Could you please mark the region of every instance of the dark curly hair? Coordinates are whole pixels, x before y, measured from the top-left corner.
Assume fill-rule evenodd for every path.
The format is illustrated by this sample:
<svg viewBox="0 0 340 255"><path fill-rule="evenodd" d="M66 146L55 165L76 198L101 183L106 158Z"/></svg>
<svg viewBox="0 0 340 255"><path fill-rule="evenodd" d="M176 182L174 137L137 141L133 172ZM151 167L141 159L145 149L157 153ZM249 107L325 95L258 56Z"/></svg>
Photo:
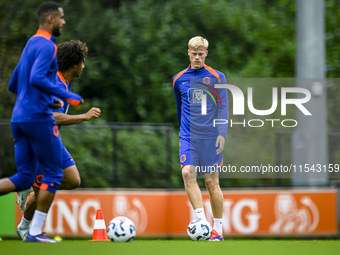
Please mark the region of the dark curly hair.
<svg viewBox="0 0 340 255"><path fill-rule="evenodd" d="M72 41L62 43L58 45L57 57L58 65L58 70L60 71L64 71L68 69L74 65L77 65L83 61L85 61L87 53L88 53L88 48L86 47L86 43L82 43L81 41L77 40L78 41L70 40Z"/></svg>

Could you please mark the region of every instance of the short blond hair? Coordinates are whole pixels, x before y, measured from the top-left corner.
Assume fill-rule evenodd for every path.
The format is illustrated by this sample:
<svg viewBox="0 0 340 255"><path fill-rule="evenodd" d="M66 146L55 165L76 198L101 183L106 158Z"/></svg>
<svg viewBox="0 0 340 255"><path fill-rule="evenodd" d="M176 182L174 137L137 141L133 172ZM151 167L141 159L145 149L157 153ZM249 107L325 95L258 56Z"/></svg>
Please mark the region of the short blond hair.
<svg viewBox="0 0 340 255"><path fill-rule="evenodd" d="M191 38L188 43L188 48L192 48L196 50L200 47L202 46L206 49L208 49L209 44L207 40L207 39L204 38L200 36L196 36L192 38Z"/></svg>

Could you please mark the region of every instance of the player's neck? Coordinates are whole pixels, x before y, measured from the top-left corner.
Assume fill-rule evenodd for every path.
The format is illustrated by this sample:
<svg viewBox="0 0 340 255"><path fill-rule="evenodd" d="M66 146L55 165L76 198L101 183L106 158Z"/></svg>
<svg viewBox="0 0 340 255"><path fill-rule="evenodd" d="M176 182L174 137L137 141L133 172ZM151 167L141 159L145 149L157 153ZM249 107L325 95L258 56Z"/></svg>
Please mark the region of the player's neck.
<svg viewBox="0 0 340 255"><path fill-rule="evenodd" d="M52 27L49 25L45 23L46 24L40 24L39 27L40 30L43 30L47 32L52 35L52 33L53 27Z"/></svg>
<svg viewBox="0 0 340 255"><path fill-rule="evenodd" d="M67 83L70 83L73 78L72 72L68 72L67 70L62 72L61 73L65 79Z"/></svg>
<svg viewBox="0 0 340 255"><path fill-rule="evenodd" d="M196 70L201 68L205 66L205 63L202 64L204 65L199 66L195 66L192 64L190 64L190 68L192 69L196 69Z"/></svg>

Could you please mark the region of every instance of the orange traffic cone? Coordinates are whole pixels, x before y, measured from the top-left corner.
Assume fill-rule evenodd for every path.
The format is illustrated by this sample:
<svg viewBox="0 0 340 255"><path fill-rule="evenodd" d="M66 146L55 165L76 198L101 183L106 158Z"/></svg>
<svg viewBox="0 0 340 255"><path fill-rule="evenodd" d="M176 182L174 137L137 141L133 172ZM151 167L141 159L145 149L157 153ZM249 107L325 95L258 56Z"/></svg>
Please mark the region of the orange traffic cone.
<svg viewBox="0 0 340 255"><path fill-rule="evenodd" d="M109 241L107 234L105 222L103 217L103 213L101 209L98 209L96 215L96 217L94 227L93 236L92 240L88 240L91 241Z"/></svg>

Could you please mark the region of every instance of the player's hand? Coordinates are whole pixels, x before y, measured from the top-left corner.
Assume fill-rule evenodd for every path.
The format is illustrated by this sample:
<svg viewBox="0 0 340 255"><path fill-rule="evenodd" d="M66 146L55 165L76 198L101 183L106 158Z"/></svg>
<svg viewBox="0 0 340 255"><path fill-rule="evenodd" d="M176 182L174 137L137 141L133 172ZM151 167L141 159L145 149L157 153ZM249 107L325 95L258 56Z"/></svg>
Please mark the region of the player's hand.
<svg viewBox="0 0 340 255"><path fill-rule="evenodd" d="M218 147L219 145L219 147L216 151L216 153L217 155L221 153L223 151L225 144L225 137L221 135L220 134L217 138L215 146Z"/></svg>
<svg viewBox="0 0 340 255"><path fill-rule="evenodd" d="M98 118L101 114L101 110L99 108L93 107L85 114L87 118L87 120L90 120L94 118Z"/></svg>
<svg viewBox="0 0 340 255"><path fill-rule="evenodd" d="M62 100L55 98L53 104L52 108L55 110L57 110L64 106L64 102Z"/></svg>

